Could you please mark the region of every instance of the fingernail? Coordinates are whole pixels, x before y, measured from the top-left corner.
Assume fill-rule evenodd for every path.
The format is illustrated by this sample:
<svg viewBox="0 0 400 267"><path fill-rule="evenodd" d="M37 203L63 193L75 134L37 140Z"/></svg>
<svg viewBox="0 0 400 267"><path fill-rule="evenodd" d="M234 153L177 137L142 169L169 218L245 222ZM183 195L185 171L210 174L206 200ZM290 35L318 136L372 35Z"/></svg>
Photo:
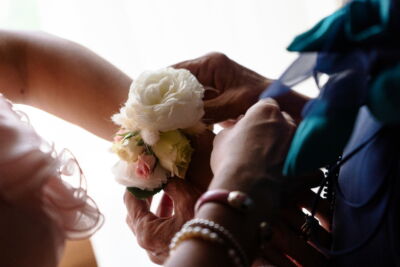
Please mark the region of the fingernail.
<svg viewBox="0 0 400 267"><path fill-rule="evenodd" d="M282 113L286 120L291 122L295 122L295 121L290 114L284 111L282 111Z"/></svg>
<svg viewBox="0 0 400 267"><path fill-rule="evenodd" d="M273 104L274 105L278 105L277 101L272 98L267 98L259 100L265 103Z"/></svg>

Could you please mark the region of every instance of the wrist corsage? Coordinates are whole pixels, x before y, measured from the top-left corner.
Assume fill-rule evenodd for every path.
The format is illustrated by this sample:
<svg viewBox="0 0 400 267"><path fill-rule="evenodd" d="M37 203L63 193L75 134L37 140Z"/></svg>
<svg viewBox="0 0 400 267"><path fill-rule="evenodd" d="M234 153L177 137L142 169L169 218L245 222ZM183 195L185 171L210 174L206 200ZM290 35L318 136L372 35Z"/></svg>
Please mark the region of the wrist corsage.
<svg viewBox="0 0 400 267"><path fill-rule="evenodd" d="M128 187L129 191L137 197L142 199L154 195L164 187L170 177L178 177L184 179L191 160L193 149L187 136L191 134L195 134L204 129L201 119L204 114L203 102L204 88L188 70L169 68L165 68L157 71L144 72L133 82L130 88L128 99L118 114L113 115L112 120L121 127L114 138L112 151L119 156L119 160L113 168L113 173L117 182Z"/></svg>

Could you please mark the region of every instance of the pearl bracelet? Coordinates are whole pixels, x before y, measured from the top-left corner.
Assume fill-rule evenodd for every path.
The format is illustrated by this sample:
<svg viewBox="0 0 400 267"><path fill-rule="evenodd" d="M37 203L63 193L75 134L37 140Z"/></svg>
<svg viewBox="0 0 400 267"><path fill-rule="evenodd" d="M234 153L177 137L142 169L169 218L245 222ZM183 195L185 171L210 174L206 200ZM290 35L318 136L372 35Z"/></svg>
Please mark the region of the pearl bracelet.
<svg viewBox="0 0 400 267"><path fill-rule="evenodd" d="M184 241L194 238L198 238L207 241L209 241L228 246L228 255L232 260L236 266L240 267L244 267L249 266L247 257L243 250L237 241L233 236L227 229L220 225L212 221L204 219L194 219L187 222L178 233L176 233L170 244L170 249L171 251L175 249Z"/></svg>

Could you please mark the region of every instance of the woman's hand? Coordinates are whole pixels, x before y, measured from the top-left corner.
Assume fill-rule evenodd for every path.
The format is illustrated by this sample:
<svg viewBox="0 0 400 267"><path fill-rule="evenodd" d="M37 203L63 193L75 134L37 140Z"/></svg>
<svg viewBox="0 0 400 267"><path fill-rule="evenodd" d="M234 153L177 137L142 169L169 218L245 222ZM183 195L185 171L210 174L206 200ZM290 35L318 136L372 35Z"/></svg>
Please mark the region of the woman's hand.
<svg viewBox="0 0 400 267"><path fill-rule="evenodd" d="M195 59L182 62L174 65L173 68L184 68L189 70L192 74L196 76L199 81L206 88L205 97L205 110L204 123L211 124L237 118L239 115L244 114L249 107L256 103L261 92L269 86L272 80L270 80L249 69L248 69L232 60L225 55L220 53L211 53Z"/></svg>
<svg viewBox="0 0 400 267"><path fill-rule="evenodd" d="M301 229L305 222L305 215L302 210L304 208L311 211L311 206L317 196L310 189L297 194L283 204L270 225L270 238L261 242L260 252L252 267L259 267L268 264L275 266L286 266L290 267L301 266L323 266L326 260L326 256L322 252L317 249L319 245L329 249L331 242L331 237L329 231L330 206L328 201L324 199L319 199L317 218L321 224L315 225L312 232L307 240L305 239Z"/></svg>
<svg viewBox="0 0 400 267"><path fill-rule="evenodd" d="M239 117L236 122L231 122L231 126L224 129L216 136L214 143L214 147L211 158L211 167L215 177L211 183L210 188L223 188L237 190L248 191L255 187L257 183L266 181L277 182L282 182L281 169L295 129L295 123L287 113L283 113L275 100L271 99L261 100L247 111L244 117Z"/></svg>
<svg viewBox="0 0 400 267"><path fill-rule="evenodd" d="M222 131L215 139L211 162L211 166L215 176L209 188L222 188L230 190L239 190L247 193L252 197L256 204L253 216L254 221L266 220L271 225L272 235L270 240L263 244L261 258L279 266L296 266L295 262L303 266L319 266L325 259L323 255L308 244L306 240L302 239L300 229L304 222L305 216L301 209L307 205L315 195L308 189L317 185L323 174L319 171L306 176L291 178L283 177L281 173L282 166L295 129L294 120L287 114L281 111L276 101L270 99L261 101L249 109L244 117L240 117L235 121L231 121L229 126ZM323 240L325 245L329 240L329 234L319 226L316 232L319 240Z"/></svg>
<svg viewBox="0 0 400 267"><path fill-rule="evenodd" d="M199 58L186 61L173 65L176 68L185 68L192 72L204 86L206 90L204 99L205 101L205 111L204 122L208 124L217 123L230 119L235 119L240 115L246 113L247 109L257 102L260 95L273 81L237 63L222 53L217 53L213 52ZM309 98L294 91L290 91L276 99L282 110L290 114L297 123L302 120L301 114L303 107L307 102Z"/></svg>
<svg viewBox="0 0 400 267"><path fill-rule="evenodd" d="M212 175L209 162L214 134L207 130L206 132L194 138L192 142L195 151L185 179L176 178L172 178L164 190L164 194L157 210L155 214L150 211L151 199L145 200L138 200L130 193L126 191L124 198L128 213L127 220L128 225L136 236L139 245L147 251L150 258L155 263L162 264L168 256L169 252L168 246L173 236L182 226L185 222L193 218L194 214L194 205L198 198L207 188L210 182Z"/></svg>

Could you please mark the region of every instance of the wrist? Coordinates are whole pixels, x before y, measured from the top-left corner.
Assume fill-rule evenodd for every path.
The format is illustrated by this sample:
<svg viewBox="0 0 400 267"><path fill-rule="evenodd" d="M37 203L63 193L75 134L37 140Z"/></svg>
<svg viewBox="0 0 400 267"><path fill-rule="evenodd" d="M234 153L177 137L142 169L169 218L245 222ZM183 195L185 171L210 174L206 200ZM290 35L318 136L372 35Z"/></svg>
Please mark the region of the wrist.
<svg viewBox="0 0 400 267"><path fill-rule="evenodd" d="M226 162L220 165L214 172L214 176L207 190L218 189L226 189L231 191L238 190L247 193L251 191L257 181L262 181L268 179L268 176L263 168L261 168L255 164L246 164L242 162L236 161L237 162L232 161L228 162L224 161Z"/></svg>
<svg viewBox="0 0 400 267"><path fill-rule="evenodd" d="M263 185L259 192L251 191L251 197L247 196L241 198L240 202L244 205L246 201L252 203L246 208L238 207L235 203L231 203L229 197L232 192L226 195L226 189L210 190L210 196L202 195L205 199L198 202L198 208L195 213L195 218L207 219L219 224L228 229L241 245L248 258L252 260L256 253L260 243L260 226L263 221L272 222L278 207L280 194L277 190L270 190ZM226 199L222 199L221 194L224 193Z"/></svg>
<svg viewBox="0 0 400 267"><path fill-rule="evenodd" d="M235 211L217 203L209 202L203 205L196 213L195 218L201 218L209 220L221 225L228 230L242 247L243 250L247 257L251 260L254 258L258 245L258 218L252 214L248 216L244 216L239 212Z"/></svg>

